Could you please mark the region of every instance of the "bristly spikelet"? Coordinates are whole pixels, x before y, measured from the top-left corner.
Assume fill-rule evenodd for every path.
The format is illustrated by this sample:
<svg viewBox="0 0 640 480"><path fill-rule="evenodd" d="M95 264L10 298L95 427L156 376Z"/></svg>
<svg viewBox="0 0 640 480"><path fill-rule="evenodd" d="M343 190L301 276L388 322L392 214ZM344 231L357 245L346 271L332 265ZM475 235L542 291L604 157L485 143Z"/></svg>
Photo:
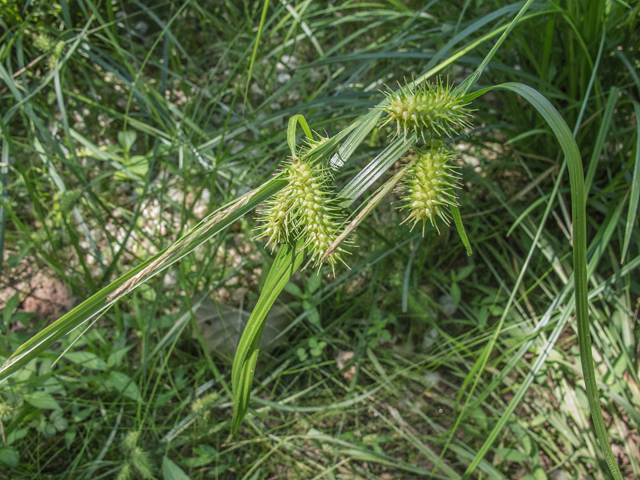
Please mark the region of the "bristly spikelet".
<svg viewBox="0 0 640 480"><path fill-rule="evenodd" d="M142 478L146 480L153 478L152 469L148 454L143 450L139 447L135 447L131 453L131 462L137 471L139 478Z"/></svg>
<svg viewBox="0 0 640 480"><path fill-rule="evenodd" d="M324 137L320 135L316 132L312 132L314 133L314 137L305 139L305 143L301 149L300 153L300 157L304 158L308 156L317 148L329 140L329 137Z"/></svg>
<svg viewBox="0 0 640 480"><path fill-rule="evenodd" d="M127 453L129 453L136 447L139 435L138 432L131 432L123 439L122 446L123 450Z"/></svg>
<svg viewBox="0 0 640 480"><path fill-rule="evenodd" d="M277 245L289 241L293 234L291 212L294 202L292 195L292 187L290 183L288 186L281 190L266 202L261 214L262 225L256 239L267 237L267 244L270 244L273 251Z"/></svg>
<svg viewBox="0 0 640 480"><path fill-rule="evenodd" d="M290 183L295 201L293 212L295 216L295 225L300 237L305 239L304 247L309 249L311 256L311 261L315 267L320 266L322 257L337 237L339 227L337 209L333 204L333 200L327 187L327 183L330 178L329 172L320 165L313 167L303 161L295 160L290 167ZM326 260L334 269L337 262L340 258L340 253L344 250L338 249L328 256Z"/></svg>
<svg viewBox="0 0 640 480"><path fill-rule="evenodd" d="M49 36L44 34L40 34L33 39L33 46L41 52L47 52L53 48L55 44L55 40Z"/></svg>
<svg viewBox="0 0 640 480"><path fill-rule="evenodd" d="M321 165L313 166L297 157L284 167L288 185L271 199L262 213L263 227L258 237L268 237L273 247L282 242L304 239L304 248L308 248L313 266L319 266L322 257L337 236L339 226L337 209L332 198L327 184L330 179L330 173ZM333 268L340 258L341 248L328 256L327 261Z"/></svg>
<svg viewBox="0 0 640 480"><path fill-rule="evenodd" d="M140 447L137 444L139 436L138 432L130 432L124 439L121 446L129 461L124 464L118 476L118 479L127 480L134 474L133 469L137 472L136 478L150 479L153 477L151 464L149 459L149 455Z"/></svg>
<svg viewBox="0 0 640 480"><path fill-rule="evenodd" d="M65 41L57 41L55 38L45 34L41 34L33 39L33 45L36 49L45 54L49 55L47 59L47 64L49 68L53 69L57 60L61 58L64 52L66 45Z"/></svg>
<svg viewBox="0 0 640 480"><path fill-rule="evenodd" d="M130 464L129 463L125 463L122 467L117 477L117 480L130 480L132 476L132 469Z"/></svg>
<svg viewBox="0 0 640 480"><path fill-rule="evenodd" d="M288 184L285 188L266 201L261 215L263 224L260 229L260 232L256 238L268 237L267 244L271 245L273 251L277 245L297 238L297 232L295 227L294 210L295 199L294 192L297 184L300 180L293 169L296 162L301 163L297 158L293 163L288 163L283 169L286 173ZM300 158L306 158L316 148L330 139L327 137L323 137L315 132L314 138L307 138L300 152Z"/></svg>
<svg viewBox="0 0 640 480"><path fill-rule="evenodd" d="M454 156L439 145L427 151L416 150L418 157L409 174L409 178L406 184L406 193L404 197L405 205L401 208L410 210L409 216L403 223L412 220L412 230L419 221L423 221L423 234L427 220L437 228L436 217L441 218L448 226L450 222L447 211L453 206L457 206L457 197L455 189L459 187L459 180L460 176L455 165L452 160Z"/></svg>
<svg viewBox="0 0 640 480"><path fill-rule="evenodd" d="M415 132L416 136L426 142L428 138L437 139L444 135L451 137L456 132L456 128L471 126L467 118L470 112L460 95L454 92L451 85L446 85L440 80L435 83L425 83L416 86L408 85L397 90L384 92L388 100L387 104L376 108L388 114L382 125L383 126L393 122L396 126L397 136L404 135L405 139L410 132Z"/></svg>

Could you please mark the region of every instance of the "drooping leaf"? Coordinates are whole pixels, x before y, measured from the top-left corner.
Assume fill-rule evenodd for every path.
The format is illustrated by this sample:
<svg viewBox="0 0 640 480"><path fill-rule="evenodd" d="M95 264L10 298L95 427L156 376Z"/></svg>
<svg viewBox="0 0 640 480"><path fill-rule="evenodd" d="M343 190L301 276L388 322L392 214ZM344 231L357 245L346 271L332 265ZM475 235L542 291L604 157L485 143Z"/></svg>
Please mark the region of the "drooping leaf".
<svg viewBox="0 0 640 480"><path fill-rule="evenodd" d="M291 276L300 266L304 258L303 244L305 240L300 240L297 245L285 244L281 246L268 274L259 299L245 327L234 358L232 374L232 386L234 397L234 413L232 431L236 432L241 424L247 412L263 328L268 312L278 296L287 284Z"/></svg>
<svg viewBox="0 0 640 480"><path fill-rule="evenodd" d="M591 347L588 302L588 282L586 236L586 218L584 176L581 156L574 138L566 123L550 102L541 94L531 87L517 83L508 83L493 87L511 91L520 95L532 105L543 117L555 135L567 160L570 178L573 234L573 251L575 302L581 360L592 419L594 428L610 470L617 480L623 480L612 452L599 401L599 396ZM498 434L494 428L465 473L464 479L469 478L494 441Z"/></svg>
<svg viewBox="0 0 640 480"><path fill-rule="evenodd" d="M276 177L260 187L236 200L230 205L215 212L204 219L201 223L171 246L151 258L121 277L39 332L17 349L13 354L0 368L0 380L4 379L21 368L66 334L105 311L117 300L188 254L200 245L228 227L235 221L254 208L267 198L283 188L286 182Z"/></svg>

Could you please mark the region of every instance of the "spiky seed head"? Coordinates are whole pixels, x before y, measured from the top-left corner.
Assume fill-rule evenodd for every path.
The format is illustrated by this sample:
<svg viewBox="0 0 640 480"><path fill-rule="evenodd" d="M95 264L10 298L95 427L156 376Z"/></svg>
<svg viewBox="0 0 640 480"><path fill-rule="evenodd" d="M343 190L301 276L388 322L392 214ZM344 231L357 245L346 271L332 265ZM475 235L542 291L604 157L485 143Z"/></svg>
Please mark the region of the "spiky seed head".
<svg viewBox="0 0 640 480"><path fill-rule="evenodd" d="M197 399L193 402L191 407L193 414L197 416L206 414L208 413L212 403L216 401L219 397L219 393L213 393Z"/></svg>
<svg viewBox="0 0 640 480"><path fill-rule="evenodd" d="M136 446L138 441L139 433L134 431L127 434L124 439L122 443L122 447L125 452L131 452Z"/></svg>
<svg viewBox="0 0 640 480"><path fill-rule="evenodd" d="M0 402L0 420L5 419L5 417L9 417L13 412L13 408L10 404L2 402Z"/></svg>
<svg viewBox="0 0 640 480"><path fill-rule="evenodd" d="M313 132L314 136L310 138L308 137L305 138L304 143L300 151L300 159L308 156L317 148L329 140L329 137L325 137L321 135L316 132Z"/></svg>
<svg viewBox="0 0 640 480"><path fill-rule="evenodd" d="M137 473L135 478L151 479L153 476L151 463L148 454L141 447L137 446L139 436L138 432L131 432L126 435L122 443L122 449L129 459L129 461L124 465L119 474L118 478L127 479L132 477L134 468Z"/></svg>
<svg viewBox="0 0 640 480"><path fill-rule="evenodd" d="M63 41L57 41L54 48L53 54L56 58L60 58L62 55L67 44Z"/></svg>
<svg viewBox="0 0 640 480"><path fill-rule="evenodd" d="M33 39L33 46L42 53L49 55L46 61L48 68L53 69L57 60L59 60L62 56L66 47L66 43L62 40L58 41L55 38L45 34L40 34Z"/></svg>
<svg viewBox="0 0 640 480"><path fill-rule="evenodd" d="M152 468L148 453L139 447L135 447L131 453L131 462L137 471L140 477L146 480L153 478Z"/></svg>
<svg viewBox="0 0 640 480"><path fill-rule="evenodd" d="M423 233L427 221L437 228L436 221L438 217L448 226L450 222L448 212L451 206L457 206L457 195L455 190L459 187L460 175L453 160L454 155L437 145L427 151L416 149L418 157L408 173L408 179L405 183L406 187L406 192L403 199L406 204L401 208L411 211L403 223L413 221L412 230L419 221L423 221Z"/></svg>
<svg viewBox="0 0 640 480"><path fill-rule="evenodd" d="M292 170L296 187L294 194L296 201L295 210L300 236L305 239L304 248L308 249L311 257L310 262L315 267L319 267L323 256L338 235L339 224L338 220L337 209L327 187L327 183L330 178L330 174L327 169L321 166L312 167L307 163L298 161ZM341 260L341 253L345 250L339 249L327 257L326 261L334 269L337 262Z"/></svg>
<svg viewBox="0 0 640 480"><path fill-rule="evenodd" d="M264 207L261 212L261 216L262 224L256 239L267 238L267 244L270 245L273 251L277 245L290 241L292 232L292 219L291 210L293 203L291 184L289 185L265 202Z"/></svg>
<svg viewBox="0 0 640 480"><path fill-rule="evenodd" d="M441 79L433 83L422 83L418 85L407 84L403 87L399 86L398 90L384 92L388 100L386 104L375 108L388 114L383 120L382 126L390 123L395 125L397 136L403 135L406 140L407 134L414 133L425 142L429 139L437 139L444 135L450 137L457 132L457 129L470 126L468 119L471 111L458 93L454 92L451 85L443 83Z"/></svg>
<svg viewBox="0 0 640 480"><path fill-rule="evenodd" d="M117 477L117 480L130 480L132 477L132 471L131 464L129 463L125 463L122 467Z"/></svg>
<svg viewBox="0 0 640 480"><path fill-rule="evenodd" d="M38 50L43 53L45 53L53 49L56 44L55 39L48 35L44 34L40 34L34 38L33 42L33 46Z"/></svg>
<svg viewBox="0 0 640 480"><path fill-rule="evenodd" d="M267 236L272 245L285 241L304 239L304 246L310 253L310 263L317 267L325 252L337 237L340 222L336 206L327 184L331 177L329 171L321 165L312 166L302 159L296 158L284 167L288 185L270 200L262 214L263 226L258 238ZM344 250L338 249L325 260L334 268L337 261L341 260L340 255Z"/></svg>

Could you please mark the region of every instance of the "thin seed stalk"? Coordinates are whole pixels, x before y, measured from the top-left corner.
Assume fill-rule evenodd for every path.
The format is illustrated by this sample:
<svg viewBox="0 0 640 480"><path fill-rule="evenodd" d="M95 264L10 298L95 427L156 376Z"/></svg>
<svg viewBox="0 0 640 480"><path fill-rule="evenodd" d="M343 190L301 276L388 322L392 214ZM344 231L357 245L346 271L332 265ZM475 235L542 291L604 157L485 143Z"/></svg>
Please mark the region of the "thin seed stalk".
<svg viewBox="0 0 640 480"><path fill-rule="evenodd" d="M414 164L416 160L414 159L407 164L399 171L384 185L380 189L367 203L365 206L336 239L331 244L320 261L322 262L336 251L346 239L362 222L380 202L398 183L402 178L411 168Z"/></svg>

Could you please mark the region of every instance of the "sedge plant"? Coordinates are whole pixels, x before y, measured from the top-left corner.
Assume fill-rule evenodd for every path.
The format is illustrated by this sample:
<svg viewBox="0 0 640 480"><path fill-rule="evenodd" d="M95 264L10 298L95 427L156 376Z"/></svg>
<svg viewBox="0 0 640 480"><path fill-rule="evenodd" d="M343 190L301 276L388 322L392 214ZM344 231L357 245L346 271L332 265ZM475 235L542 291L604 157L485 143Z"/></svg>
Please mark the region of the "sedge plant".
<svg viewBox="0 0 640 480"><path fill-rule="evenodd" d="M278 252L265 281L262 294L250 317L237 349L232 376L234 407L233 432L238 430L248 410L262 332L267 313L295 271L308 265L318 269L324 261L334 270L344 261L349 248L343 244L386 194L402 182L403 208L407 216L405 221L421 228L436 228L438 218L447 226L452 219L468 252L472 249L463 226L456 196L459 180L454 161L455 153L448 139L473 123L473 115L468 105L493 87L517 94L540 113L555 135L565 156L571 184L575 305L588 401L596 435L613 476L621 478L611 450L599 403L592 357L588 306L585 192L581 157L573 136L560 114L544 96L530 86L514 83L499 85L472 92L483 71L514 28L523 18L532 3L527 1L476 70L456 88L433 77L464 54L464 49L430 69L414 81L387 95L374 109L331 138L318 139L301 115L291 117L287 134L291 156L274 178L210 215L175 243L152 257L100 291L21 345L0 369L0 378L4 379L19 370L75 328L86 328L116 302L260 205L262 227L258 237L266 239ZM333 192L331 175L347 162L364 138L377 128L388 130L390 141L386 148L339 192ZM350 222L344 220L343 213L394 164L404 158L400 171L389 180L363 205ZM145 454L136 447L136 438L126 442L131 455L119 475L126 479L135 469L142 476L148 475ZM80 42L69 46L66 56L64 46L41 40L42 50L52 57L54 72ZM300 123L306 137L305 148L296 147L296 130ZM24 97L17 91L12 93L21 101ZM473 472L471 466L465 477Z"/></svg>

